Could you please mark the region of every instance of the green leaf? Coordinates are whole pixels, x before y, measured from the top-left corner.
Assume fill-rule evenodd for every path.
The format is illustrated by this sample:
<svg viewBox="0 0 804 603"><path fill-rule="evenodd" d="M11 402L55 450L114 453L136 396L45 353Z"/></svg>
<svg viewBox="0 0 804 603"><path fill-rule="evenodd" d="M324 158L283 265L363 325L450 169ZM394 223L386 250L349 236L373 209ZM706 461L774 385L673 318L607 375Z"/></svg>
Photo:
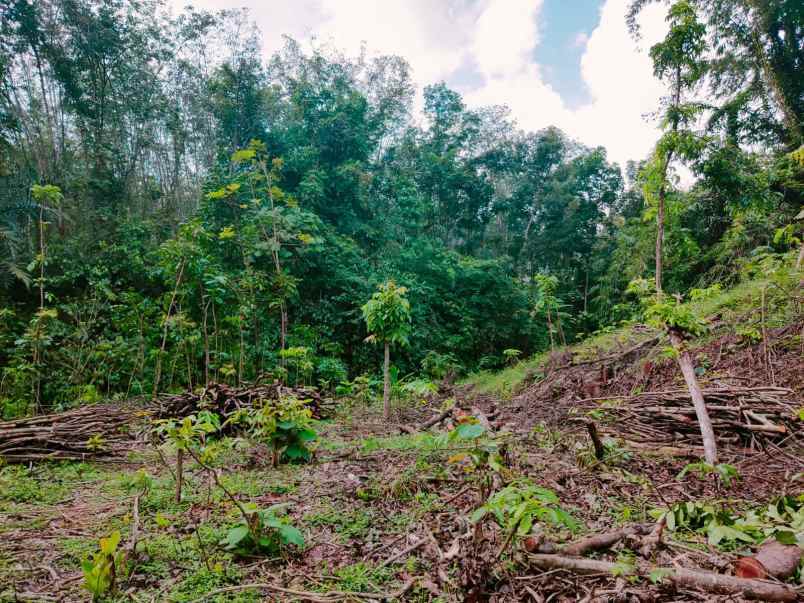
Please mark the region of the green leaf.
<svg viewBox="0 0 804 603"><path fill-rule="evenodd" d="M666 568L653 568L650 573L648 577L652 584L656 585L664 581L672 572L672 571Z"/></svg>
<svg viewBox="0 0 804 603"><path fill-rule="evenodd" d="M482 425L478 424L462 424L458 426L457 431L458 436L462 439L475 439L481 436L485 433L485 429Z"/></svg>
<svg viewBox="0 0 804 603"><path fill-rule="evenodd" d="M315 430L311 429L302 429L298 435L300 440L307 442L313 441L317 438L317 434Z"/></svg>
<svg viewBox="0 0 804 603"><path fill-rule="evenodd" d="M296 527L289 525L283 525L279 528L280 536L285 544L293 544L303 548L304 545L304 537L302 532Z"/></svg>
<svg viewBox="0 0 804 603"><path fill-rule="evenodd" d="M291 459L306 459L310 458L310 452L307 448L302 445L298 444L292 444L286 448L284 452L287 457Z"/></svg>
<svg viewBox="0 0 804 603"><path fill-rule="evenodd" d="M237 548L243 541L249 537L250 532L247 526L241 524L229 530L226 537L227 548Z"/></svg>
<svg viewBox="0 0 804 603"><path fill-rule="evenodd" d="M797 545L797 538L795 533L791 531L785 530L778 530L774 532L774 538L779 542L786 545Z"/></svg>

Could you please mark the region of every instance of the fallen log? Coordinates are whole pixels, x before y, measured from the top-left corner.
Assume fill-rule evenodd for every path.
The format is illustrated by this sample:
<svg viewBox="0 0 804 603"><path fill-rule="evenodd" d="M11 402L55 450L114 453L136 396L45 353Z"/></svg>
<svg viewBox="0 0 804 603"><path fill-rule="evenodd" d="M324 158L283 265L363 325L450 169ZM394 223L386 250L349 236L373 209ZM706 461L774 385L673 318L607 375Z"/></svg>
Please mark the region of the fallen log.
<svg viewBox="0 0 804 603"><path fill-rule="evenodd" d="M533 565L541 569L549 570L560 569L571 571L581 574L611 574L647 577L652 573L677 586L692 588L715 594L739 595L758 600L774 602L796 602L798 593L783 585L762 580L740 578L706 571L672 567L653 567L641 568L637 566L626 566L611 562L549 554L531 554L527 557Z"/></svg>
<svg viewBox="0 0 804 603"><path fill-rule="evenodd" d="M451 415L454 409L452 406L448 409L443 411L437 415L428 420L424 422L419 426L419 430L424 431L437 424L444 420Z"/></svg>

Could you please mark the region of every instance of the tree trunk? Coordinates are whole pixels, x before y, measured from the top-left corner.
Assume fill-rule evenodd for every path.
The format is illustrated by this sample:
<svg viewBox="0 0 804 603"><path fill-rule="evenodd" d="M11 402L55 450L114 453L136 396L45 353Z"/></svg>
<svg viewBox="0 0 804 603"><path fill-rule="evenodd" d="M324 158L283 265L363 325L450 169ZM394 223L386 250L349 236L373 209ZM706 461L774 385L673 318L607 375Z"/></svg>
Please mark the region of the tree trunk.
<svg viewBox="0 0 804 603"><path fill-rule="evenodd" d="M657 296L662 296L663 264L663 246L665 213L665 202L666 190L664 180L660 186L658 197L657 220L657 231L655 247L655 283ZM666 177L663 173L662 180Z"/></svg>
<svg viewBox="0 0 804 603"><path fill-rule="evenodd" d="M751 22L752 50L760 67L772 97L781 113L783 123L788 131L787 133L793 146L800 144L802 140L802 130L798 115L791 103L780 81L779 76L770 61L763 42L763 38L767 29L767 22L768 4L766 0L751 0L749 4L753 7Z"/></svg>
<svg viewBox="0 0 804 603"><path fill-rule="evenodd" d="M383 410L385 419L389 419L390 415L390 343L386 341L384 345L384 378L383 401Z"/></svg>
<svg viewBox="0 0 804 603"><path fill-rule="evenodd" d="M177 453L176 481L175 500L176 504L181 502L182 492L183 468L183 450L178 448Z"/></svg>
<svg viewBox="0 0 804 603"><path fill-rule="evenodd" d="M800 270L802 266L803 263L804 265L804 242L802 242L802 243L796 264L796 270Z"/></svg>
<svg viewBox="0 0 804 603"><path fill-rule="evenodd" d="M706 462L713 466L717 464L717 450L713 428L701 389L698 383L692 359L684 344L680 335L671 329L669 335L673 346L678 354L678 361L692 400L701 431L702 436Z"/></svg>

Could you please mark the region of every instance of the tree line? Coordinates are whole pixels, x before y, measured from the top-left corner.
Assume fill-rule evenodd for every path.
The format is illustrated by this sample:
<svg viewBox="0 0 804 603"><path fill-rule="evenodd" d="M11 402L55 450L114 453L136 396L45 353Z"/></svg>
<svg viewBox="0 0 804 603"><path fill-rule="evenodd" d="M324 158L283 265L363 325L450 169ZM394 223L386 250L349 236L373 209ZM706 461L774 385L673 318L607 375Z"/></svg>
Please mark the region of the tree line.
<svg viewBox="0 0 804 603"><path fill-rule="evenodd" d="M422 115L413 113L415 87L407 61L398 56L347 56L335 49L285 39L282 49L264 61L258 33L244 11L207 12L189 9L175 16L158 0L1 0L0 19L0 399L6 415L115 395L124 396L197 386L211 380L238 382L268 375L331 387L377 368L383 350L368 346L361 308L381 284L391 280L407 290L411 326L407 346L394 355L396 377L421 370L435 376L502 365L503 350L542 351L637 315L640 304L626 293L632 279L649 276L668 294L736 279L744 262L758 254L791 250L801 242L795 218L802 206L802 120L804 116L804 8L795 0L682 0L666 3L670 32L650 51L657 76L668 85L659 113L664 132L650 156L622 167L555 128L530 133L519 129L504 105L473 108L443 82L425 85ZM628 20L637 39L639 12L648 1L633 1ZM680 186L675 170L683 163L696 179L690 188Z"/></svg>

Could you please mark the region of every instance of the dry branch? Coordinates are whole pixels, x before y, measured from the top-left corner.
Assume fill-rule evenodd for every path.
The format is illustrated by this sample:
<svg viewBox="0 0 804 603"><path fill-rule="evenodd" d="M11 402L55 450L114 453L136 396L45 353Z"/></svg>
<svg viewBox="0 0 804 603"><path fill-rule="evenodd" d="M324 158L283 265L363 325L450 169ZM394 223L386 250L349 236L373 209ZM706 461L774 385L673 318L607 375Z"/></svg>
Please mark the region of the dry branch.
<svg viewBox="0 0 804 603"><path fill-rule="evenodd" d="M742 442L746 445L754 440L774 441L802 430L804 426L796 417L795 411L801 404L793 390L776 386L750 387L735 386L703 389L702 394L718 439L723 442ZM652 445L700 445L701 437L695 411L690 402L688 390L674 390L647 392L631 396L581 399L575 403L582 409L598 409L605 413L609 427L606 431L630 441L648 443ZM601 400L611 401L602 408L596 403Z"/></svg>
<svg viewBox="0 0 804 603"><path fill-rule="evenodd" d="M532 564L542 569L562 569L582 574L606 574L621 573L646 577L653 571L657 571L668 581L676 585L705 591L709 593L718 594L740 595L759 600L777 602L794 602L798 599L796 592L782 585L765 581L740 578L703 571L671 567L642 568L634 567L624 567L620 564L610 562L545 554L533 554L528 556Z"/></svg>
<svg viewBox="0 0 804 603"><path fill-rule="evenodd" d="M85 406L64 412L19 419L0 423L0 458L7 462L24 462L46 460L85 460L91 458L114 459L129 450L133 442L147 433L148 420L159 418L181 418L205 409L218 413L224 419L238 409L251 407L255 404L288 396L305 400L316 417L324 416L332 407L332 402L325 399L315 390L287 387L277 383L238 388L212 383L198 394L190 392L179 394L162 395L153 400L136 399Z"/></svg>

